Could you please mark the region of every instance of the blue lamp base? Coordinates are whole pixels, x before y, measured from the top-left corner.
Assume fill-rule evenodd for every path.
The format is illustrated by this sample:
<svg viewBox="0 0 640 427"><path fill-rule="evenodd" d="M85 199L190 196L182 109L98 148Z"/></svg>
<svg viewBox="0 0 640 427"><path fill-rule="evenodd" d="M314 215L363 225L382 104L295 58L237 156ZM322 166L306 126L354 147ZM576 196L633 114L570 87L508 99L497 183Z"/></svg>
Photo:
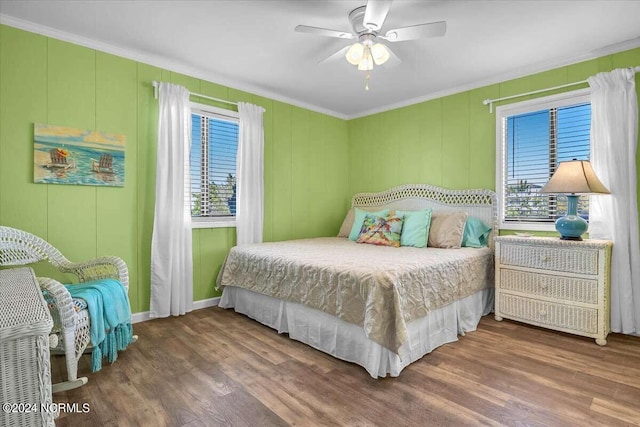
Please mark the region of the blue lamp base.
<svg viewBox="0 0 640 427"><path fill-rule="evenodd" d="M559 218L555 222L556 229L561 236L561 240L575 240L579 241L583 240L581 236L587 231L588 227L587 221L577 215L577 205L579 196L574 194L567 195L568 203L567 215Z"/></svg>

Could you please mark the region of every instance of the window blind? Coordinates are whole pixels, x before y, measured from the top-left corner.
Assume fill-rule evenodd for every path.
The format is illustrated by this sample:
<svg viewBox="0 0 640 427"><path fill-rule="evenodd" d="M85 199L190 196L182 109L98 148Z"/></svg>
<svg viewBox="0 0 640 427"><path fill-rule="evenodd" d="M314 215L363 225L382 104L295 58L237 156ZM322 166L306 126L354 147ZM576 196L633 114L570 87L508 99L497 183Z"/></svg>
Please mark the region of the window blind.
<svg viewBox="0 0 640 427"><path fill-rule="evenodd" d="M566 197L543 194L539 192L557 169L559 162L575 159L588 161L590 149L590 129L591 107L589 102L579 104L524 113L507 117L503 122L503 134L506 138L505 145L503 203L504 221L520 221L553 222L566 211ZM578 214L588 219L588 197L581 197Z"/></svg>
<svg viewBox="0 0 640 427"><path fill-rule="evenodd" d="M215 217L236 216L236 159L239 129L237 119L223 117L204 112L193 112L192 117L192 139L190 159L191 199L191 211L193 217Z"/></svg>

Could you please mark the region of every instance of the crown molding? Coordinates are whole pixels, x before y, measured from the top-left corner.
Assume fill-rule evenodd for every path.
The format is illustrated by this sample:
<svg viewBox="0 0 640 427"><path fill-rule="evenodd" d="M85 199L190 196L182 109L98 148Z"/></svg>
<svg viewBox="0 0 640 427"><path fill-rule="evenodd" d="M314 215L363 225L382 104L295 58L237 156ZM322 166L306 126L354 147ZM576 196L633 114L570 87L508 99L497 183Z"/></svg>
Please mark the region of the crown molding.
<svg viewBox="0 0 640 427"><path fill-rule="evenodd" d="M640 37L595 49L588 53L558 60L551 61L530 67L525 67L495 76L488 79L479 80L465 85L458 86L445 90L436 92L423 96L413 98L348 116L348 120L360 118L413 105L435 99L500 83L565 66L571 65L616 53L640 47ZM629 64L629 67L636 67L640 64Z"/></svg>
<svg viewBox="0 0 640 427"><path fill-rule="evenodd" d="M260 87L233 80L206 70L185 66L177 61L171 60L163 56L150 54L142 51L127 49L105 43L6 15L0 13L0 24L2 24L100 51L186 75L285 103L345 120L350 120L384 112L475 89L538 73L635 48L640 47L640 37L596 49L587 53L518 69L481 80L440 91L352 114L344 114L301 101L283 96ZM636 66L640 64L630 64L630 66Z"/></svg>
<svg viewBox="0 0 640 427"><path fill-rule="evenodd" d="M347 115L294 99L283 96L260 87L229 79L206 70L188 66L159 55L150 54L144 51L127 49L42 25L6 15L0 13L0 24L16 28L78 45L153 66L225 86L238 90L292 105L345 120L349 119Z"/></svg>

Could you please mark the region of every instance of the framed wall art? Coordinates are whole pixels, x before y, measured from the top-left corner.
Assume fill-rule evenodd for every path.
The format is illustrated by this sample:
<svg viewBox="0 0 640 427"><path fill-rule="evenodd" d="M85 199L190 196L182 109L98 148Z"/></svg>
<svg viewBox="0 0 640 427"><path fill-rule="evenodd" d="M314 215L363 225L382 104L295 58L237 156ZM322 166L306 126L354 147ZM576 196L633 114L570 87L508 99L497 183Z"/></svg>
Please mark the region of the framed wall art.
<svg viewBox="0 0 640 427"><path fill-rule="evenodd" d="M41 183L123 187L125 178L125 144L126 140L124 135L68 127L34 123L34 183Z"/></svg>

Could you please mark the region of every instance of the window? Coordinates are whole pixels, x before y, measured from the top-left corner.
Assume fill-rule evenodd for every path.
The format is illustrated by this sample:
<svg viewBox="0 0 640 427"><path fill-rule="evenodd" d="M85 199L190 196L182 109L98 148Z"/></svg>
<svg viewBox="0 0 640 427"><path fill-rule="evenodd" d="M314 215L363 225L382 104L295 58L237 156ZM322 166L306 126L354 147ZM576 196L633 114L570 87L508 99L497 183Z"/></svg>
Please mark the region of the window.
<svg viewBox="0 0 640 427"><path fill-rule="evenodd" d="M205 227L234 226L236 211L236 157L239 131L238 116L236 112L217 108L200 104L192 103L192 137L190 155L190 206L193 227Z"/></svg>
<svg viewBox="0 0 640 427"><path fill-rule="evenodd" d="M503 106L496 108L497 150L496 186L499 200L501 228L510 229L541 230L554 230L553 224L558 217L565 214L567 206L566 197L552 194L543 194L539 192L557 169L559 162L575 159L588 161L590 153L590 132L591 110L589 90L576 91ZM578 208L578 214L588 220L588 197L582 196Z"/></svg>

